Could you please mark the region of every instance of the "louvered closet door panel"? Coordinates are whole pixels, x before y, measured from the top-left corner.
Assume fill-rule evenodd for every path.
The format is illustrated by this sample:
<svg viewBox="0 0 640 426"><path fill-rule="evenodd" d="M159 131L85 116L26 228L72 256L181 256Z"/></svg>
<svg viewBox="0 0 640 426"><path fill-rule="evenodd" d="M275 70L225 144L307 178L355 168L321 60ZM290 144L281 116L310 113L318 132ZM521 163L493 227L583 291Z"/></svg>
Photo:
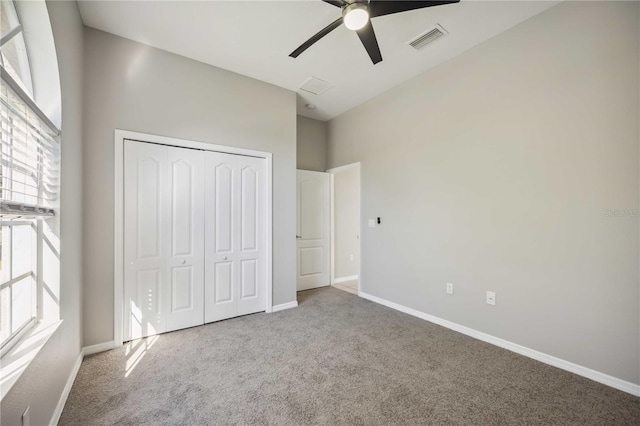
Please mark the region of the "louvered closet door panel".
<svg viewBox="0 0 640 426"><path fill-rule="evenodd" d="M125 141L124 179L125 224L124 243L125 279L124 292L124 339L129 340L159 333L166 331L166 303L163 288L167 278L168 245L169 237L167 233L169 200L166 191L167 147L131 141Z"/></svg>
<svg viewBox="0 0 640 426"><path fill-rule="evenodd" d="M170 239L169 247L168 270L165 293L168 331L204 324L204 158L203 151L170 147L168 153L167 174L168 178L167 187L170 207L167 213Z"/></svg>
<svg viewBox="0 0 640 426"><path fill-rule="evenodd" d="M264 159L242 156L238 156L237 161L238 166L237 207L239 226L238 257L239 261L238 270L239 291L238 306L238 314L243 315L264 310L266 298L265 292L266 284L265 225L266 186Z"/></svg>
<svg viewBox="0 0 640 426"><path fill-rule="evenodd" d="M237 168L237 156L206 151L205 156L205 322L211 322L233 317L238 315L237 303L239 292L236 283L238 279L238 247L239 224L236 213L238 177Z"/></svg>

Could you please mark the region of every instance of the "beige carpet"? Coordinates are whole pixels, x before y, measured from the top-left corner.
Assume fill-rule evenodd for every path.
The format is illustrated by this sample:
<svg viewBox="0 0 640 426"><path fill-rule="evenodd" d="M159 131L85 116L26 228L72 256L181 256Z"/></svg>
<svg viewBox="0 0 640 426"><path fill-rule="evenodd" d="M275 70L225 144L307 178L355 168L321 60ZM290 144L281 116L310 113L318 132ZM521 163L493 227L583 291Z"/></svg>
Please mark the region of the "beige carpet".
<svg viewBox="0 0 640 426"><path fill-rule="evenodd" d="M333 284L333 287L357 295L358 293L358 280L351 280L353 281L348 281L343 283L339 283Z"/></svg>
<svg viewBox="0 0 640 426"><path fill-rule="evenodd" d="M332 287L298 293L299 308L271 314L257 314L167 334L87 358L83 363L60 420L61 425L198 425L202 424L289 425L329 424L334 425L550 425L640 425L640 399L594 382L373 303Z"/></svg>

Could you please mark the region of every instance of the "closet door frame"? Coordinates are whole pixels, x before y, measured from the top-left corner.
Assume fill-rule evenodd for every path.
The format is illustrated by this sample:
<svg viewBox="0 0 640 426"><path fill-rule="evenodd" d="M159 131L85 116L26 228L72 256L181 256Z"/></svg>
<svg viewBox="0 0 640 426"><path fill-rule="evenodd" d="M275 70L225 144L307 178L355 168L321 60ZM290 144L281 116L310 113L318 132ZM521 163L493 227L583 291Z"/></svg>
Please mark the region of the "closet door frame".
<svg viewBox="0 0 640 426"><path fill-rule="evenodd" d="M267 192L266 197L265 227L266 231L266 291L265 310L268 314L272 312L272 204L272 153L228 146L167 137L116 129L115 134L114 195L114 288L114 336L113 347L122 346L124 334L123 329L124 317L124 145L126 140L151 143L175 147L188 148L260 158L265 159L265 172Z"/></svg>

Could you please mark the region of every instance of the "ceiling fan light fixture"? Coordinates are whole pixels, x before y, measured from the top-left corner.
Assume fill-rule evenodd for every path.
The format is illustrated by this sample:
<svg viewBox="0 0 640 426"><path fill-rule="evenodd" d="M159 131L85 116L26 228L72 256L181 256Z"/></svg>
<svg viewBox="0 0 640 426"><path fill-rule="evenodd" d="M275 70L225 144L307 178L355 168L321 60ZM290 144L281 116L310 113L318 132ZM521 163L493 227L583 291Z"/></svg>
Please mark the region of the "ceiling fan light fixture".
<svg viewBox="0 0 640 426"><path fill-rule="evenodd" d="M369 19L369 14L368 9L366 5L361 3L353 3L343 8L343 17L344 23L347 28L351 30L358 30L364 27L368 23Z"/></svg>

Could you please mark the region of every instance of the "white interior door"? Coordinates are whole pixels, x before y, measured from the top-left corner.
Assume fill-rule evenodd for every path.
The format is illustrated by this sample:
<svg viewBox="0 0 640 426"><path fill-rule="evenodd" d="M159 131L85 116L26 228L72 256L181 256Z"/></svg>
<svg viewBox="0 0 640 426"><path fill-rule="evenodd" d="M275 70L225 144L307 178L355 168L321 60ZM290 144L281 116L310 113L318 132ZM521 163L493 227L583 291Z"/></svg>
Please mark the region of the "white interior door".
<svg viewBox="0 0 640 426"><path fill-rule="evenodd" d="M125 270L124 294L125 298L124 339L129 340L187 327L203 324L204 252L204 162L200 152L134 141L125 141L124 179L124 250Z"/></svg>
<svg viewBox="0 0 640 426"><path fill-rule="evenodd" d="M170 241L166 289L167 331L204 324L204 159L201 151L181 148L167 147L168 157L168 181L166 187L169 192L168 231Z"/></svg>
<svg viewBox="0 0 640 426"><path fill-rule="evenodd" d="M330 285L330 174L327 173L297 170L297 291Z"/></svg>
<svg viewBox="0 0 640 426"><path fill-rule="evenodd" d="M265 226L266 204L266 169L264 159L212 152L207 152L205 156L206 175L205 180L206 244L205 281L205 323L265 310L266 300L266 230Z"/></svg>

